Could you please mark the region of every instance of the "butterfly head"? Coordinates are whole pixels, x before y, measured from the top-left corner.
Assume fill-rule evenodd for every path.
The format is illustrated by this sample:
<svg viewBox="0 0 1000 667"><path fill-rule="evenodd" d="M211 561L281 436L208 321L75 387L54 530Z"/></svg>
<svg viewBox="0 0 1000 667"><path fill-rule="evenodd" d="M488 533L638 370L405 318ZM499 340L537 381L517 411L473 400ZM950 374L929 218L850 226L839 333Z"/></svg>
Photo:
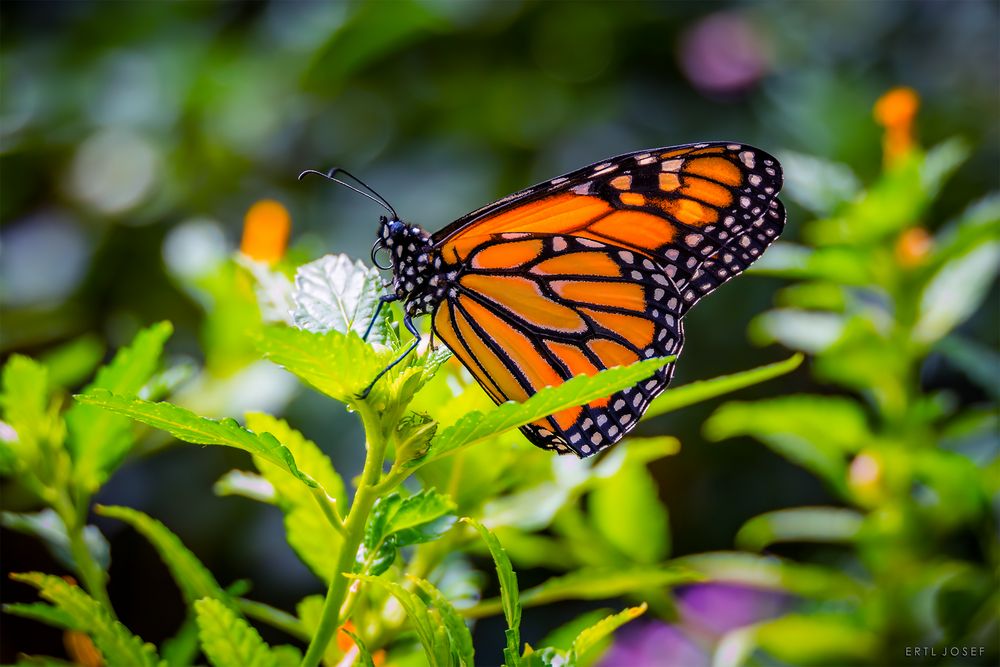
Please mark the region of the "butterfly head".
<svg viewBox="0 0 1000 667"><path fill-rule="evenodd" d="M382 215L376 241L372 253L373 262L380 268L391 269L393 273L392 290L398 298L406 302L406 309L412 315L428 313L442 296L437 280L434 280L434 252L429 233L417 226L408 224L394 218L390 219ZM385 250L389 256L388 265L379 264L376 256L379 250Z"/></svg>

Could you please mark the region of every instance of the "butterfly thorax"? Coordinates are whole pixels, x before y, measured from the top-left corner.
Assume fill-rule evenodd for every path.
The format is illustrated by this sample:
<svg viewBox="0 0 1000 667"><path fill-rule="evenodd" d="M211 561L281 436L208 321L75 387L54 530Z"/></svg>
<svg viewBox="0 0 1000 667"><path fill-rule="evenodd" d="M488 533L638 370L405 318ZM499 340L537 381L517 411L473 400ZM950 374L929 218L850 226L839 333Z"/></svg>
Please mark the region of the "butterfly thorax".
<svg viewBox="0 0 1000 667"><path fill-rule="evenodd" d="M440 256L434 249L429 233L418 226L383 218L379 230L381 245L390 253L393 273L392 290L396 297L404 302L406 311L411 317L430 313L439 301L444 298L449 288L446 276L442 274Z"/></svg>

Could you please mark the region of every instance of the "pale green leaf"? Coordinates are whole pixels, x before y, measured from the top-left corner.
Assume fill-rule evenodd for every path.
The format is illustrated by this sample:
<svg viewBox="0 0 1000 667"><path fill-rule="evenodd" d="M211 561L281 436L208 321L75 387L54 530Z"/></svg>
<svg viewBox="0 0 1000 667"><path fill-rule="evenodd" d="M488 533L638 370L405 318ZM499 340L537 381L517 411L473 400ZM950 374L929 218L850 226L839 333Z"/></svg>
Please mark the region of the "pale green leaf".
<svg viewBox="0 0 1000 667"><path fill-rule="evenodd" d="M292 296L294 302L293 321L299 328L318 333L337 331L345 334L351 331L363 336L373 317L382 291L382 277L377 269L368 267L359 260L354 262L345 254L326 256L299 267L295 277L295 289ZM369 337L369 342L385 343L385 332L381 322L376 322Z"/></svg>
<svg viewBox="0 0 1000 667"><path fill-rule="evenodd" d="M22 514L7 512L2 512L2 523L7 528L37 537L43 541L56 560L72 571L79 572L76 562L71 552L70 541L63 520L53 509L45 509L35 514ZM107 570L110 563L110 547L100 530L94 525L84 527L84 541L91 556L102 570Z"/></svg>
<svg viewBox="0 0 1000 667"><path fill-rule="evenodd" d="M627 463L616 474L599 481L589 495L588 505L593 524L603 537L629 560L642 564L652 564L660 561L668 554L670 546L669 519L666 507L660 502L657 484L645 466Z"/></svg>
<svg viewBox="0 0 1000 667"><path fill-rule="evenodd" d="M257 474L235 469L229 471L217 480L213 486L214 493L219 496L240 496L268 504L276 504L278 500L274 487L267 479Z"/></svg>
<svg viewBox="0 0 1000 667"><path fill-rule="evenodd" d="M760 551L777 542L825 542L834 543L851 542L857 537L864 521L863 515L851 509L830 507L798 507L765 513L752 518L741 527L735 538L736 546L749 551Z"/></svg>
<svg viewBox="0 0 1000 667"><path fill-rule="evenodd" d="M933 342L943 337L973 314L987 294L988 289L995 281L1000 259L1000 240L982 243L966 253L946 263L933 277L924 289L921 296L919 316L914 329L914 336L918 341Z"/></svg>
<svg viewBox="0 0 1000 667"><path fill-rule="evenodd" d="M732 582L764 588L784 591L807 598L824 599L857 598L863 591L862 585L846 574L826 567L800 564L774 557L740 552L710 552L677 558L670 562L699 573L703 576L716 581Z"/></svg>
<svg viewBox="0 0 1000 667"><path fill-rule="evenodd" d="M68 410L66 419L71 437L70 444L77 479L90 491L96 490L120 463L133 443L132 425L129 420L92 405L77 403ZM140 331L129 346L121 348L110 363L99 370L94 381L83 390L85 394L101 390L128 397L137 395L159 368L164 344L174 331L170 322L160 322Z"/></svg>
<svg viewBox="0 0 1000 667"><path fill-rule="evenodd" d="M828 215L834 212L838 207L854 198L860 191L860 183L849 166L842 163L831 162L818 157L789 151L781 152L780 160L783 167L784 183L782 194L817 215Z"/></svg>
<svg viewBox="0 0 1000 667"><path fill-rule="evenodd" d="M230 446L250 453L283 468L309 486L315 486L315 482L299 471L290 452L269 433L257 434L241 427L234 419L224 419L219 421L201 417L188 410L166 402L155 403L113 394L102 390L97 390L93 393L75 396L79 402L124 415L168 432L179 440L197 444Z"/></svg>
<svg viewBox="0 0 1000 667"><path fill-rule="evenodd" d="M74 627L87 634L101 652L108 665L127 665L131 667L155 667L158 662L155 647L130 633L126 627L114 619L104 607L79 588L56 576L39 573L11 574L12 579L28 584L38 589L42 598L48 601L72 619Z"/></svg>
<svg viewBox="0 0 1000 667"><path fill-rule="evenodd" d="M866 664L876 657L879 646L878 638L872 631L863 627L852 617L827 613L812 615L793 614L732 631L721 640L716 651L715 667L742 667L756 650L762 650L783 664L799 665Z"/></svg>
<svg viewBox="0 0 1000 667"><path fill-rule="evenodd" d="M749 333L752 340L759 345L765 345L777 342L791 349L814 354L825 351L839 340L843 334L845 326L845 317L838 313L807 310L792 308L782 308L768 311L754 318L750 325Z"/></svg>
<svg viewBox="0 0 1000 667"><path fill-rule="evenodd" d="M214 667L277 667L277 662L268 647L255 629L222 602L213 598L204 598L193 603L203 652Z"/></svg>
<svg viewBox="0 0 1000 667"><path fill-rule="evenodd" d="M120 506L105 506L97 505L94 510L100 515L126 522L139 532L150 542L170 571L186 602L191 605L197 600L204 598L214 598L231 605L229 598L211 573L183 543L180 539L160 522L137 510Z"/></svg>
<svg viewBox="0 0 1000 667"><path fill-rule="evenodd" d="M647 605L644 603L638 606L627 608L615 614L608 616L592 626L582 631L573 642L572 650L576 656L582 656L595 647L599 642L613 633L616 629L642 615L647 609Z"/></svg>
<svg viewBox="0 0 1000 667"><path fill-rule="evenodd" d="M752 369L701 381L697 381L665 391L650 403L643 418L648 418L671 412L713 398L776 378L791 372L800 366L804 358L801 354L796 354L783 361L765 365Z"/></svg>
<svg viewBox="0 0 1000 667"><path fill-rule="evenodd" d="M466 415L453 425L440 431L434 439L426 455L407 465L414 467L435 460L468 446L568 408L580 405L630 387L651 376L657 369L674 360L673 356L641 361L626 367L617 367L601 371L593 376L579 376L571 379L559 386L542 389L522 403L507 402L486 413L474 412Z"/></svg>

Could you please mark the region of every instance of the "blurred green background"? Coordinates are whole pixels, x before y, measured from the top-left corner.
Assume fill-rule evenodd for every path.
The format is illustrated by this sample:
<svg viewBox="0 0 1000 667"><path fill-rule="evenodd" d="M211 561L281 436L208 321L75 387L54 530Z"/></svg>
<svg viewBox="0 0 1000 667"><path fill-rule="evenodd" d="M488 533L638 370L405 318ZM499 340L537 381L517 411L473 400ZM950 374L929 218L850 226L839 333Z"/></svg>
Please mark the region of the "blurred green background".
<svg viewBox="0 0 1000 667"><path fill-rule="evenodd" d="M620 152L704 140L737 140L778 154L795 151L849 164L866 181L882 168L881 128L872 120L872 104L897 84L913 87L922 99L916 139L928 146L958 135L974 149L926 217L946 221L1000 182L998 6L996 2L493 2L413 0L402 2L3 3L0 7L0 287L3 353L46 354L73 340L100 355L127 342L141 325L168 318L177 328L169 353L198 365L214 334L205 313L225 305L209 303L190 279L236 249L246 209L262 198L277 199L292 213L292 251L307 260L332 251L367 260L380 210L366 200L319 180L295 180L302 168L347 167L386 196L404 219L432 230L504 194ZM212 482L243 459L225 448L175 448L131 460L96 499L142 509L170 526L223 581L252 578L256 594L283 608L319 587L286 546L278 510L212 495ZM682 453L653 466L671 515L675 555L732 547L734 533L748 518L772 509L833 501L821 482L753 441L707 443L700 429L714 403L647 423L639 431L677 435ZM750 346L745 333L750 319L770 306L779 280L749 275L714 293L687 318L688 339L675 384L731 372L788 356L786 350ZM215 416L239 414L249 408L277 411L325 448L347 480L359 470L360 429L353 417L298 389L288 376L263 365L217 393ZM97 521L113 544L111 594L124 622L148 641L159 642L181 622L184 607L151 547L118 523ZM10 661L17 652L46 652L61 641L57 630L6 616L0 659ZM37 541L3 529L3 570L59 570ZM921 372L923 386L948 389L964 403L980 401L984 394L944 360L932 356ZM962 327L966 334L997 349L996 284L985 308ZM744 393L741 398L826 390L804 371ZM810 218L791 196L785 239L797 239L799 222ZM27 500L5 485L4 509L19 510ZM3 601L30 596L3 578ZM783 555L803 556L810 547L784 547Z"/></svg>

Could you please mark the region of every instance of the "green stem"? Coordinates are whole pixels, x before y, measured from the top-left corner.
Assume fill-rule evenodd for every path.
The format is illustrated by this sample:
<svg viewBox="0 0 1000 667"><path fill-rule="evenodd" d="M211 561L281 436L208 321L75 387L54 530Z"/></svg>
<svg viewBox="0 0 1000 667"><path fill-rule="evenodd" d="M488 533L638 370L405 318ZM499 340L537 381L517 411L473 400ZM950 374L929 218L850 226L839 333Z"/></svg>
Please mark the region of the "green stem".
<svg viewBox="0 0 1000 667"><path fill-rule="evenodd" d="M315 667L320 663L328 645L341 623L341 609L347 593L349 581L343 574L351 571L371 509L379 496L376 489L381 475L386 439L380 421L365 402L359 402L356 406L364 425L367 441L367 453L360 483L344 525L344 537L325 600L319 624L300 666Z"/></svg>
<svg viewBox="0 0 1000 667"><path fill-rule="evenodd" d="M57 509L64 523L69 540L71 553L77 572L80 576L84 587L93 598L108 610L111 615L116 616L106 589L107 575L93 558L84 538L84 531L86 524L85 511L78 513L67 498L66 502L59 503Z"/></svg>

